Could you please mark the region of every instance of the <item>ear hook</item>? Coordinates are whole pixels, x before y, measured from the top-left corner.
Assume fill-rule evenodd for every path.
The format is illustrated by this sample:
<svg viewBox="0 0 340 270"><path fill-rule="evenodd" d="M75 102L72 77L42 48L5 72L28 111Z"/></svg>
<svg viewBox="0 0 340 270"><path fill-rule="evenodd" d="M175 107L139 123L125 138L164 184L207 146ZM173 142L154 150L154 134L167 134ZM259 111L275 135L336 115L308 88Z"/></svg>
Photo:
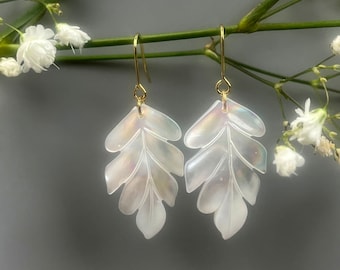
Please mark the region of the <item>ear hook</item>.
<svg viewBox="0 0 340 270"><path fill-rule="evenodd" d="M231 88L231 84L228 79L227 79L225 74L226 72L226 68L224 50L224 49L225 29L223 25L220 25L220 54L221 74L221 79L216 83L215 88L218 93L222 96L222 101L226 102L227 96L230 92ZM221 87L224 86L224 88Z"/></svg>
<svg viewBox="0 0 340 270"><path fill-rule="evenodd" d="M134 89L134 96L136 99L139 112L140 115L142 115L141 106L145 101L147 96L147 94L146 90L140 81L139 65L138 60L138 55L137 51L138 45L139 44L142 58L144 71L147 78L150 83L151 81L147 67L146 60L144 52L144 48L143 44L139 43L140 36L138 32L134 37L133 43L134 61L135 66L136 78L137 82Z"/></svg>

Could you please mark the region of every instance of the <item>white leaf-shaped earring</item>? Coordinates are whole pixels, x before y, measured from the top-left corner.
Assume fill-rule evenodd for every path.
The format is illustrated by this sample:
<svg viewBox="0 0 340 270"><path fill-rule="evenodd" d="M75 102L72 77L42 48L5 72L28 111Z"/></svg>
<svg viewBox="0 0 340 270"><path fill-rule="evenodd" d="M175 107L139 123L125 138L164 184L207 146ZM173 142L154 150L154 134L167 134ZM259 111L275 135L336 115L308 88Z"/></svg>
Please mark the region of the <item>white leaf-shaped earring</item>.
<svg viewBox="0 0 340 270"><path fill-rule="evenodd" d="M260 181L255 171L262 173L266 172L267 153L265 147L251 137L262 137L266 131L263 121L254 112L230 99L228 95L232 86L225 76L224 39L225 28L221 26L221 37L220 41L221 51L221 78L216 84L216 90L222 96L222 101L218 100L200 117L186 133L184 137L184 143L187 147L200 150L196 155L185 163L185 179L187 192L191 192L203 185L198 197L197 206L200 212L208 214L214 213L214 222L224 239L230 238L241 229L245 222L248 212L245 200L251 205L255 204L257 195L260 185Z"/></svg>
<svg viewBox="0 0 340 270"><path fill-rule="evenodd" d="M137 226L147 239L151 238L157 234L165 224L166 214L162 201L164 201L170 206L174 206L178 188L177 182L171 174L172 173L183 177L184 157L181 151L173 145L167 142L167 140L176 141L180 139L182 134L180 128L176 122L166 115L144 104L146 97L146 90L140 82L139 73L137 50L139 34L136 34L134 41L134 57L137 83L134 89L134 96L137 100L137 104L108 135L105 142L106 149L111 152L121 152L111 163L106 166L105 175L108 193L112 194L122 185L124 185L119 202L119 209L123 214L130 215L138 211L136 218ZM140 44L141 52L144 64L145 73L148 75L144 54L143 46Z"/></svg>

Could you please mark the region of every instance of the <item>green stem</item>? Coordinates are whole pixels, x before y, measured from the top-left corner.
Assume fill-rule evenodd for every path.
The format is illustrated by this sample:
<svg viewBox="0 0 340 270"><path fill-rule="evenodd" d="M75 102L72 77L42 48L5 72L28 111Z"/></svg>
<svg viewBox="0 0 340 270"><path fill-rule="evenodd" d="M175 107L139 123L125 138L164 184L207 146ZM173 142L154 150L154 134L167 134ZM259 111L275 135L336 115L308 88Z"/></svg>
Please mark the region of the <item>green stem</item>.
<svg viewBox="0 0 340 270"><path fill-rule="evenodd" d="M246 74L256 80L275 89L275 86L276 84L257 75L251 72L243 67L232 62L229 62L229 65L233 66L235 68L245 74ZM301 108L301 105L292 97L281 88L279 92L279 94L296 105L297 107ZM215 53L215 52L209 49L206 49L205 51L205 55L217 62L220 63L220 56Z"/></svg>
<svg viewBox="0 0 340 270"><path fill-rule="evenodd" d="M85 55L75 56L77 55L69 56L57 56L56 59L57 62L83 62L92 61L119 60L134 59L134 55L132 54L113 54L109 55ZM169 52L144 53L145 58L153 58L176 57L190 56L199 55L204 55L204 49L198 49L196 50L179 51Z"/></svg>
<svg viewBox="0 0 340 270"><path fill-rule="evenodd" d="M261 69L235 60L230 58L227 58L227 64L231 64L232 63L236 65L241 66L245 68L256 72L259 73L282 80L282 79L287 78L287 77L281 74L276 73ZM290 77L289 81L292 82L305 85L312 86L312 84L310 81L299 79L294 78ZM340 93L340 90L335 89L331 88L328 88L328 91L331 92ZM317 85L316 87L319 89L323 89L322 85Z"/></svg>
<svg viewBox="0 0 340 270"><path fill-rule="evenodd" d="M263 78L245 69L241 66L237 65L232 62L229 62L229 66L230 65L239 70L250 76L255 79L271 87L274 87L275 84L274 83ZM205 51L205 55L216 62L219 63L221 62L220 57L217 53L209 49L206 49Z"/></svg>
<svg viewBox="0 0 340 270"><path fill-rule="evenodd" d="M140 38L140 43L149 43L170 41L190 39L209 37L215 36L219 36L220 32L220 28L219 27L215 28L212 28L188 31L167 33L151 34L142 34ZM340 20L334 20L330 21L310 22L281 23L267 23L259 24L256 31L272 31L276 30L280 31L285 30L293 30L302 29L317 28L336 27L340 27ZM88 42L85 46L85 48L89 48L104 47L112 46L131 45L133 42L134 36L127 36L123 37L100 39L95 39ZM238 29L237 25L228 25L230 26L225 26L226 34L246 33ZM61 49L70 49L66 46L58 48Z"/></svg>

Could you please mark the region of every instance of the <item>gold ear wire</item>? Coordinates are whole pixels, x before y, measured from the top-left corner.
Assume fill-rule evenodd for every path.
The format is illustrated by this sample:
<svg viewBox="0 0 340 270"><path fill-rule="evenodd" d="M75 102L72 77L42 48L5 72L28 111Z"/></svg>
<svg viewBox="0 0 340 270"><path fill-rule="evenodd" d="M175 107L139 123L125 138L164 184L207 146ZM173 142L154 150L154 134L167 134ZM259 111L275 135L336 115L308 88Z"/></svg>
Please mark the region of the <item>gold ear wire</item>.
<svg viewBox="0 0 340 270"><path fill-rule="evenodd" d="M141 84L140 80L140 76L138 58L138 53L137 51L138 47L138 43L140 48L143 65L144 71L147 78L150 83L151 81L147 67L146 60L144 52L144 48L143 44L139 43L140 35L138 32L134 37L133 43L134 61L136 76L136 80L137 82L134 89L134 96L137 100L137 104L140 115L142 114L141 107L141 106L145 101L147 96L147 92L143 85Z"/></svg>
<svg viewBox="0 0 340 270"><path fill-rule="evenodd" d="M227 78L225 74L226 72L226 67L224 51L224 49L225 29L223 25L220 25L220 54L221 74L221 79L216 83L215 88L218 93L222 96L222 101L226 102L227 96L230 92L231 88L231 84ZM224 88L221 87L224 86Z"/></svg>

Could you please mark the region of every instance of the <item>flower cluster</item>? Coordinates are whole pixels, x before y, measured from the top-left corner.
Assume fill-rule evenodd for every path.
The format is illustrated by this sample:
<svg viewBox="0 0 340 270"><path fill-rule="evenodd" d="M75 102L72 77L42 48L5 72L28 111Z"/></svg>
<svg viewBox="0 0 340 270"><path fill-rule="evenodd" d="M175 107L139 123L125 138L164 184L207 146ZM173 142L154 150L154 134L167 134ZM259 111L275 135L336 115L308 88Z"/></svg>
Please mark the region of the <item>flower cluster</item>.
<svg viewBox="0 0 340 270"><path fill-rule="evenodd" d="M285 145L276 145L273 164L276 164L276 171L280 176L287 177L296 174L296 168L304 165L305 161L304 157L295 151L295 149L290 142L295 140L302 145L310 145L314 147L316 153L317 153L324 157L329 157L334 155L336 160L339 162L340 149L336 149L335 144L326 137L323 134L324 125L328 115L326 108L318 108L310 111L311 100L308 98L305 103L304 111L299 108L295 110L298 116L295 120L291 122L288 129L282 135ZM328 132L329 138L337 134L334 132Z"/></svg>
<svg viewBox="0 0 340 270"><path fill-rule="evenodd" d="M0 59L0 72L7 77L15 77L22 73L25 73L32 69L37 73L47 70L54 63L57 50L56 45L66 45L71 47L74 53L74 47L81 49L91 38L77 26L72 26L65 23L56 23L56 35L53 30L49 28L45 28L41 25L27 27L24 33L20 33L20 45L16 54L16 59L12 57L6 58L4 57Z"/></svg>

